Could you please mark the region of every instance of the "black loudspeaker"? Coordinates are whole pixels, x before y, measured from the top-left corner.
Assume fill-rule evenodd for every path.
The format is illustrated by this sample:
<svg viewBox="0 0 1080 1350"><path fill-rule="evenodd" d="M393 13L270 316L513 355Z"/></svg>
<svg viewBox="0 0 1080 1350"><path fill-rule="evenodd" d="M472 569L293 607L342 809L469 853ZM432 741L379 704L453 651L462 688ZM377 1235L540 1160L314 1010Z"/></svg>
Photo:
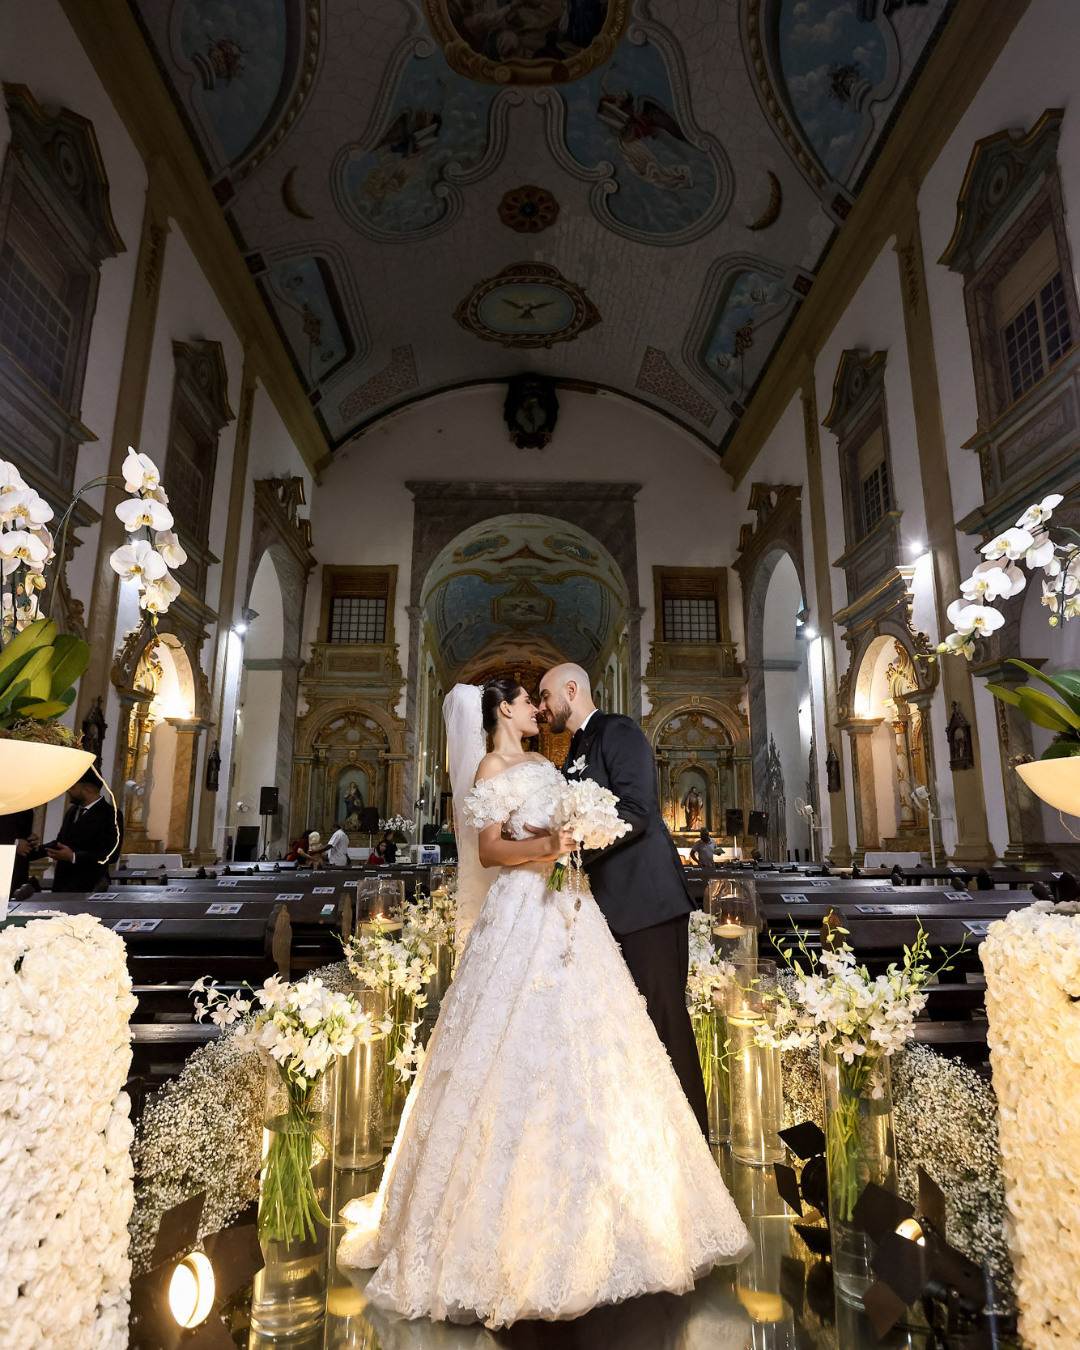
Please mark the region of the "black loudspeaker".
<svg viewBox="0 0 1080 1350"><path fill-rule="evenodd" d="M752 836L765 836L768 832L768 813L763 811L750 811L748 833Z"/></svg>
<svg viewBox="0 0 1080 1350"><path fill-rule="evenodd" d="M424 844L435 844L438 832L438 825L428 823L422 826L421 842Z"/></svg>
<svg viewBox="0 0 1080 1350"><path fill-rule="evenodd" d="M263 786L260 792L260 808L259 812L260 816L276 815L278 811L278 790L276 786Z"/></svg>
<svg viewBox="0 0 1080 1350"><path fill-rule="evenodd" d="M742 834L744 829L744 814L742 809L734 809L728 808L725 814L725 834L734 836Z"/></svg>
<svg viewBox="0 0 1080 1350"><path fill-rule="evenodd" d="M239 862L250 862L255 861L259 843L260 827L256 825L250 826L238 826L236 833L236 841L232 860Z"/></svg>
<svg viewBox="0 0 1080 1350"><path fill-rule="evenodd" d="M366 806L361 809L359 816L359 831L365 833L375 833L379 828L379 811L377 807Z"/></svg>

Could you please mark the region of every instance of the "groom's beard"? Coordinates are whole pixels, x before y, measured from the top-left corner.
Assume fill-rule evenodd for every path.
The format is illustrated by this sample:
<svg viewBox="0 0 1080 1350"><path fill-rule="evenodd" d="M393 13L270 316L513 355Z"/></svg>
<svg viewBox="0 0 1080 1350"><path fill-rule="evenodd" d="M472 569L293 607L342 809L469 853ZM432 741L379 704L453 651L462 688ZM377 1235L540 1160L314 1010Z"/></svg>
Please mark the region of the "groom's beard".
<svg viewBox="0 0 1080 1350"><path fill-rule="evenodd" d="M549 705L548 723L553 734L561 734L565 729L571 713L571 707L568 701L564 701L561 705L553 707Z"/></svg>

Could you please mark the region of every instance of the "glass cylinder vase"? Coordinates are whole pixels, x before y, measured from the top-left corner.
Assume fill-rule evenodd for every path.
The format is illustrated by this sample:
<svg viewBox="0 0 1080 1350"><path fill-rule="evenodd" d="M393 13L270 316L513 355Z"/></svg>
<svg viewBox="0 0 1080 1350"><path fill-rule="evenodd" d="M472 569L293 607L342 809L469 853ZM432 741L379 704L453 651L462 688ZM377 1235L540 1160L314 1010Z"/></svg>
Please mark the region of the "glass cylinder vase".
<svg viewBox="0 0 1080 1350"><path fill-rule="evenodd" d="M409 1027L416 1017L415 997L399 990L390 998L389 1013L393 1020L393 1026L385 1041L385 1057L383 1107L383 1147L391 1146L396 1136L409 1086L408 1082L402 1082L397 1071L396 1058L408 1041Z"/></svg>
<svg viewBox="0 0 1080 1350"><path fill-rule="evenodd" d="M707 1099L710 1145L727 1143L729 1136L729 1103L730 1089L726 1050L727 1034L723 1007L715 1006L711 1013L693 1012L692 1019Z"/></svg>
<svg viewBox="0 0 1080 1350"><path fill-rule="evenodd" d="M780 1052L778 1048L760 1043L775 1017L776 965L773 961L755 960L738 964L725 992L726 1004L727 1059L730 1089L730 1138L733 1158L757 1166L783 1161L786 1152L779 1135L783 1120L783 1107Z"/></svg>
<svg viewBox="0 0 1080 1350"><path fill-rule="evenodd" d="M755 896L746 894L742 889L735 889L741 884L722 879L707 881L703 907L711 920L713 946L722 960L734 963L756 959L759 918Z"/></svg>
<svg viewBox="0 0 1080 1350"><path fill-rule="evenodd" d="M825 1113L826 1150L834 1279L838 1295L852 1306L861 1307L863 1296L874 1279L870 1264L874 1249L869 1237L854 1225L852 1215L859 1198L869 1182L895 1192L897 1187L897 1163L889 1062L887 1057L856 1056L849 1065L828 1046L822 1046L820 1061Z"/></svg>
<svg viewBox="0 0 1080 1350"><path fill-rule="evenodd" d="M351 1052L340 1061L338 1069L336 1168L343 1170L361 1170L377 1166L383 1158L384 1093L386 1061L386 1036L376 1031L370 1040L362 1041L358 1039ZM370 1015L377 1025L385 1016L386 1001L383 991L362 987L357 981L348 991L355 999L361 1012Z"/></svg>
<svg viewBox="0 0 1080 1350"><path fill-rule="evenodd" d="M320 1322L325 1307L330 1205L333 1179L338 1067L333 1064L316 1079L293 1081L276 1061L270 1061L267 1069L258 1229L265 1265L255 1277L251 1310L251 1326L264 1337L291 1337Z"/></svg>

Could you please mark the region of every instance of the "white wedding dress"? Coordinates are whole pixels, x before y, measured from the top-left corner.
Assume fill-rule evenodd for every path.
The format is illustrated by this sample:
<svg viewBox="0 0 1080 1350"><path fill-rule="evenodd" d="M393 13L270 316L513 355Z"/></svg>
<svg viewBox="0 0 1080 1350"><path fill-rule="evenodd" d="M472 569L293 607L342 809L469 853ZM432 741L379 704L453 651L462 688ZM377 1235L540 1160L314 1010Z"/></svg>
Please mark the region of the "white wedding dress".
<svg viewBox="0 0 1080 1350"><path fill-rule="evenodd" d="M736 1263L752 1245L607 924L586 890L575 913L573 894L546 890L550 863L498 869L463 953L413 1088L377 1195L351 1205L337 1260L342 1267L377 1268L365 1291L376 1306L409 1317L484 1321L493 1329L524 1318L570 1319L598 1306L661 1290L682 1293L717 1263ZM525 837L524 824L550 825L563 778L550 763L527 761L475 786L466 803L473 826L509 822L516 839Z"/></svg>

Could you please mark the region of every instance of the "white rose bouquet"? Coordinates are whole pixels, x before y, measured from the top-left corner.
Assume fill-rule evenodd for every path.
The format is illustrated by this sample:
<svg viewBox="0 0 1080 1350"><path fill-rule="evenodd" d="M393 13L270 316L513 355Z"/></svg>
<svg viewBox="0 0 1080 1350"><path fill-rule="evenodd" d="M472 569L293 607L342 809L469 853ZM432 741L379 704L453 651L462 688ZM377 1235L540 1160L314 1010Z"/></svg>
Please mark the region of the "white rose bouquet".
<svg viewBox="0 0 1080 1350"><path fill-rule="evenodd" d="M319 1204L311 1178L316 1130L310 1107L316 1085L331 1062L349 1053L358 1040L371 1039L373 1032L371 1015L361 1012L352 996L325 988L321 980L312 976L291 985L273 975L247 1000L241 994L225 995L212 980L200 979L191 990L206 997L197 1004L196 1020L208 1017L221 1027L243 1022L234 1039L244 1049L255 1050L277 1066L288 1098L287 1118L274 1124L263 1168L258 1224L260 1240L270 1241L314 1239L316 1223L330 1224Z"/></svg>
<svg viewBox="0 0 1080 1350"><path fill-rule="evenodd" d="M578 851L578 867L581 848L604 849L630 832L632 827L617 814L618 798L608 789L590 779L580 779L566 785L559 798L556 809L555 824L571 834L581 847ZM547 884L548 889L562 891L565 882L570 854L560 857L553 868Z"/></svg>

